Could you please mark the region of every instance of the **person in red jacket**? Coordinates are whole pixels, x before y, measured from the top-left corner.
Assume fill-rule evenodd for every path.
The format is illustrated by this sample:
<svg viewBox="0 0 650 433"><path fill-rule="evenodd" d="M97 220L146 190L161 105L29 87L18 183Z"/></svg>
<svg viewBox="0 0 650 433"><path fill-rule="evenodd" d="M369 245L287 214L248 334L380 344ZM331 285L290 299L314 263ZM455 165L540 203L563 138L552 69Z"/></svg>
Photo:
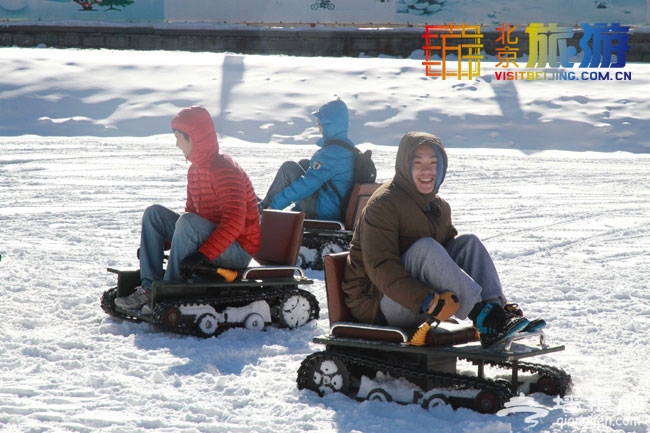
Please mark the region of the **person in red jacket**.
<svg viewBox="0 0 650 433"><path fill-rule="evenodd" d="M224 268L242 268L247 267L260 244L260 227L257 200L251 181L243 169L229 156L220 152L213 120L205 107L193 106L182 110L170 121L177 145L191 164L188 171L185 213L179 214L160 205L153 205L147 208L143 215L139 258L142 284L132 295L115 299L115 304L122 308L139 309L151 302L151 288L154 281L168 281L191 277L200 267L209 264ZM163 270L165 243L171 243L166 270Z"/></svg>

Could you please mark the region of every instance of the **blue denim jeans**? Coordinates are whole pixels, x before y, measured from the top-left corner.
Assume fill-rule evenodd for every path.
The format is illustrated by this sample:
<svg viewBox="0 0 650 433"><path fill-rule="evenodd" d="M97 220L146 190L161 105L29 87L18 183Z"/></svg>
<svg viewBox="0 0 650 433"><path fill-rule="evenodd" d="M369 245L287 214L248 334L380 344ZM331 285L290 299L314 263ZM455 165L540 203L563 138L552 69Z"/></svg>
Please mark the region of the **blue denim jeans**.
<svg viewBox="0 0 650 433"><path fill-rule="evenodd" d="M505 305L506 301L496 269L488 252L476 235L461 235L452 240L444 247L432 238L422 238L415 242L402 256L402 263L407 271L415 278L424 283L434 292L452 291L459 297L460 307L455 316L464 320L476 303L483 301ZM388 297L384 295L379 306L389 325L408 327L420 325L426 318L426 314L416 315Z"/></svg>
<svg viewBox="0 0 650 433"><path fill-rule="evenodd" d="M152 205L145 210L142 219L142 224L140 248L140 272L143 286L151 288L153 281L169 281L182 279L180 272L180 263L184 258L193 253L205 242L218 226L194 213L179 214L160 205ZM212 263L218 266L230 268L243 268L249 265L252 258L250 254L246 251L235 241L219 256ZM164 240L171 241L171 246L166 270L163 270L164 250Z"/></svg>
<svg viewBox="0 0 650 433"><path fill-rule="evenodd" d="M280 167L262 202L265 208L269 206L275 196L288 186L305 174L311 162L307 159L303 159L298 162L290 161L285 161ZM319 191L295 203L297 208L305 213L305 217L315 219L317 217L316 198Z"/></svg>

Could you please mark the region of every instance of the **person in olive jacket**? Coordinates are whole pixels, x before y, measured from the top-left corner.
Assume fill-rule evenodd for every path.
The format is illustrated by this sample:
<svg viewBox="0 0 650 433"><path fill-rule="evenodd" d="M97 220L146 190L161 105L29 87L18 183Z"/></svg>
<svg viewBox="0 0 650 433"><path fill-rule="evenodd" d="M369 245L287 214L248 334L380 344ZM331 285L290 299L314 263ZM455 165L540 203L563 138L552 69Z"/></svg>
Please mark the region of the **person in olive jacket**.
<svg viewBox="0 0 650 433"><path fill-rule="evenodd" d="M343 288L346 303L358 322L411 328L422 324L445 293L454 292L460 305L454 315L460 319L470 318L479 332L482 344L487 347L517 332L542 328L545 324L543 320L528 321L514 304L507 304L496 269L488 252L477 236L469 234L460 236L452 223L450 205L437 194L445 177L447 168L447 155L439 138L432 134L421 132L409 132L402 138L397 152L394 178L379 188L370 199L354 232L344 273Z"/></svg>

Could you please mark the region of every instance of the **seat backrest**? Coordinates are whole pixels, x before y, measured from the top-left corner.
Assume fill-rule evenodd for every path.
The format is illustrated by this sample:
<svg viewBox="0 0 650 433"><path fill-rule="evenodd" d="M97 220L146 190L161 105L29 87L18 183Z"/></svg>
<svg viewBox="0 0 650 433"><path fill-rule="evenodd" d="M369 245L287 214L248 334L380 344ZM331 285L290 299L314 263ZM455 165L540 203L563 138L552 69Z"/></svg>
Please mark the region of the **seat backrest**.
<svg viewBox="0 0 650 433"><path fill-rule="evenodd" d="M352 189L345 216L344 225L347 230L354 230L359 219L362 211L365 207L370 197L379 187L382 183L365 183L363 184L355 184Z"/></svg>
<svg viewBox="0 0 650 433"><path fill-rule="evenodd" d="M390 326L370 325L360 324L355 320L345 302L342 287L343 276L349 252L341 252L324 256L325 277L331 334L337 337L386 341L394 343L405 343L416 329L407 329ZM461 344L477 340L477 334L474 326L454 325L444 322L426 335L426 345L435 346L443 346Z"/></svg>
<svg viewBox="0 0 650 433"><path fill-rule="evenodd" d="M281 211L265 209L261 217L261 239L259 248L254 257L259 264L265 266L295 266L302 241L303 231L304 212ZM273 276L285 276L293 275L293 271L289 270L278 273L274 271Z"/></svg>
<svg viewBox="0 0 650 433"><path fill-rule="evenodd" d="M339 322L354 322L355 320L345 302L342 287L342 283L345 266L349 253L349 251L326 255L324 258L325 279L329 314L330 325Z"/></svg>

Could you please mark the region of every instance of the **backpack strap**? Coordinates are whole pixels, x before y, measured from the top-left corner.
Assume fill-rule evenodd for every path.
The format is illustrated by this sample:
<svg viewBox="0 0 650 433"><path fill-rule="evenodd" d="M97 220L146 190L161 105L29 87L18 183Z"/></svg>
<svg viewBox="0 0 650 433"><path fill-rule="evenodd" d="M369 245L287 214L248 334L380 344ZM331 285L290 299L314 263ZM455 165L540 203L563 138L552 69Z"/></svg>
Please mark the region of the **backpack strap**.
<svg viewBox="0 0 650 433"><path fill-rule="evenodd" d="M349 150L353 153L358 152L358 149L353 145L343 140L336 139L332 140L328 140L323 146L324 147L331 145L339 145Z"/></svg>

